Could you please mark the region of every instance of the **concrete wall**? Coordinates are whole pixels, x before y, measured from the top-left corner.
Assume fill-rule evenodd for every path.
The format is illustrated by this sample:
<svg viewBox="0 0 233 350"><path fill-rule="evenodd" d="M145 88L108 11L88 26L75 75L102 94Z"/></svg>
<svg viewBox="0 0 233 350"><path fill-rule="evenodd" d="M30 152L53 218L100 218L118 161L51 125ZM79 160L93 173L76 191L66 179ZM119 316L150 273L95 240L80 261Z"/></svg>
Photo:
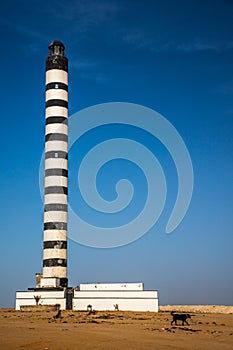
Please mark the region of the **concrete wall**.
<svg viewBox="0 0 233 350"><path fill-rule="evenodd" d="M87 305L92 305L93 310L115 310L114 305L118 304L118 309L125 311L145 311L158 312L158 296L157 291L114 291L75 291L73 301L73 310L87 310Z"/></svg>
<svg viewBox="0 0 233 350"><path fill-rule="evenodd" d="M158 312L158 291L150 291L136 290L132 291L122 290L117 291L105 290L83 290L81 291L74 291L73 304L73 310L87 310L87 305L92 305L93 310L115 310L114 305L118 304L118 309L124 311L145 311ZM60 310L66 310L66 304L65 291L40 290L42 291L34 291L16 292L16 310L20 310L21 306L36 306L35 296L40 296L39 305L53 305L60 304Z"/></svg>
<svg viewBox="0 0 233 350"><path fill-rule="evenodd" d="M36 305L36 302L34 296L40 296L39 305L51 305L60 304L60 309L65 311L66 307L66 300L64 291L35 291L37 292L31 291L27 291L23 292L16 292L16 302L15 309L19 311L21 306L31 306Z"/></svg>
<svg viewBox="0 0 233 350"><path fill-rule="evenodd" d="M55 277L53 278L41 278L40 281L40 286L38 287L48 287L46 288L50 287L51 289L51 287L55 288L59 286L60 282L60 279Z"/></svg>

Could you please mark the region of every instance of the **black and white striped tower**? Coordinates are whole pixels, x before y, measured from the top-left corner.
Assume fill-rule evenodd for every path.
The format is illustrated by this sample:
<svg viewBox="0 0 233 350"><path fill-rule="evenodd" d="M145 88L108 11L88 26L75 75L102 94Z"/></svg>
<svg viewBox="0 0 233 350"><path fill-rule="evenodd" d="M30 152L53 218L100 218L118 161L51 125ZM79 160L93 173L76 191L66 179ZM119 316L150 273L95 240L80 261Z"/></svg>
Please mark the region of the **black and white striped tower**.
<svg viewBox="0 0 233 350"><path fill-rule="evenodd" d="M68 282L67 277L67 215L68 193L68 60L64 55L64 46L62 42L58 41L53 41L49 46L49 55L46 60L46 113L45 166L44 225L43 270L42 287L51 286L54 282L54 287L67 287ZM51 283L48 281L56 281Z"/></svg>

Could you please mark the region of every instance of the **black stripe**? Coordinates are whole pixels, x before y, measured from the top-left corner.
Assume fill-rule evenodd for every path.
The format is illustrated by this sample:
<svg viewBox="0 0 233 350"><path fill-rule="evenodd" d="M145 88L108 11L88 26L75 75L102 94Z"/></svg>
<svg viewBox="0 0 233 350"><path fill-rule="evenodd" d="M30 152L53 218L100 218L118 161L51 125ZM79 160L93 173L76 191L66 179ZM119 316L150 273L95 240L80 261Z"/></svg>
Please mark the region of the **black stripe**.
<svg viewBox="0 0 233 350"><path fill-rule="evenodd" d="M59 56L49 55L46 59L46 71L53 69L57 69L66 71L67 73L68 71L68 59L64 56Z"/></svg>
<svg viewBox="0 0 233 350"><path fill-rule="evenodd" d="M44 223L44 230L67 230L67 223L61 222L46 222L48 223Z"/></svg>
<svg viewBox="0 0 233 350"><path fill-rule="evenodd" d="M68 287L68 279L63 277L64 278L60 278L60 286L63 287Z"/></svg>
<svg viewBox="0 0 233 350"><path fill-rule="evenodd" d="M68 208L67 204L63 204L53 203L55 204L51 203L53 204L45 204L44 209L45 212L52 211L62 211L67 212Z"/></svg>
<svg viewBox="0 0 233 350"><path fill-rule="evenodd" d="M58 193L67 195L68 193L68 188L63 186L48 186L50 187L46 187L44 191L45 196L47 194L53 194Z"/></svg>
<svg viewBox="0 0 233 350"><path fill-rule="evenodd" d="M49 133L51 134L47 134L46 137L46 141L63 141L68 142L68 135L60 133Z"/></svg>
<svg viewBox="0 0 233 350"><path fill-rule="evenodd" d="M45 176L61 176L68 177L68 170L59 168L54 168L50 169L46 169L45 172Z"/></svg>
<svg viewBox="0 0 233 350"><path fill-rule="evenodd" d="M45 159L53 158L57 159L56 158L68 159L68 153L63 151L49 151L45 153Z"/></svg>
<svg viewBox="0 0 233 350"><path fill-rule="evenodd" d="M67 260L65 259L56 258L52 258L50 259L44 259L43 262L43 267L66 267L67 265Z"/></svg>
<svg viewBox="0 0 233 350"><path fill-rule="evenodd" d="M46 118L46 125L49 124L57 123L61 123L67 125L68 123L68 118L61 116L54 116Z"/></svg>
<svg viewBox="0 0 233 350"><path fill-rule="evenodd" d="M44 243L43 248L46 249L67 249L67 241L62 241L56 240L58 241L44 241Z"/></svg>
<svg viewBox="0 0 233 350"><path fill-rule="evenodd" d="M56 106L68 108L68 101L67 101L60 99L51 99L47 101L46 102L46 109L47 107Z"/></svg>
<svg viewBox="0 0 233 350"><path fill-rule="evenodd" d="M46 90L53 89L61 89L67 91L68 91L68 85L60 82L50 82L52 83L48 83L46 86Z"/></svg>

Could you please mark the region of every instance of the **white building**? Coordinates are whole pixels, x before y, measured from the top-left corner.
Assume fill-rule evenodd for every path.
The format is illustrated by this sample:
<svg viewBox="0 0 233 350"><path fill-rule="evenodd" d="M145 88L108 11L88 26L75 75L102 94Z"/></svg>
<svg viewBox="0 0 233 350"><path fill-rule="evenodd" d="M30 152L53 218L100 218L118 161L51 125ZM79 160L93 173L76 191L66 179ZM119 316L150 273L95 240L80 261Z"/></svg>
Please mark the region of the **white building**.
<svg viewBox="0 0 233 350"><path fill-rule="evenodd" d="M143 283L114 283L112 284L80 284L79 290L74 290L73 303L73 310L87 310L89 304L91 305L93 310L110 310L133 311L147 311L158 312L158 291L144 291Z"/></svg>
<svg viewBox="0 0 233 350"><path fill-rule="evenodd" d="M33 291L20 291L16 292L16 310L20 310L21 306L28 306L39 305L60 305L60 310L72 309L75 311L83 311L87 310L91 307L92 310L107 311L119 310L124 311L145 311L158 312L158 291L144 291L143 283L121 283L103 284L99 283L97 284L80 284L80 286L74 289L55 290L57 288L50 288L46 287L42 288L38 288Z"/></svg>

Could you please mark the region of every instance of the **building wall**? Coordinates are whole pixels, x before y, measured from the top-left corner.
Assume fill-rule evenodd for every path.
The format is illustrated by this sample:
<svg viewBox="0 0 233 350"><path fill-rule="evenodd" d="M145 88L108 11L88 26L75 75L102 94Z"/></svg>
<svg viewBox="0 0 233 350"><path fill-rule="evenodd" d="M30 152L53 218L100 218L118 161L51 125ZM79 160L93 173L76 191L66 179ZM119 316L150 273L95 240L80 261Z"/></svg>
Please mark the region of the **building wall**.
<svg viewBox="0 0 233 350"><path fill-rule="evenodd" d="M94 310L104 311L105 310L115 310L114 305L118 304L118 309L124 311L145 311L158 312L158 296L157 291L107 291L75 291L73 301L73 310L87 310L87 306L90 304Z"/></svg>
<svg viewBox="0 0 233 350"><path fill-rule="evenodd" d="M143 290L144 286L143 287L143 283L139 282L140 283L105 283L87 284L80 284L80 291L82 291L87 290L85 291L92 290L110 290L114 291L123 290L131 290L129 291L136 290Z"/></svg>
<svg viewBox="0 0 233 350"><path fill-rule="evenodd" d="M64 291L38 291L36 292L26 291L24 292L16 292L16 304L15 308L16 310L20 310L20 306L26 306L24 305L31 306L36 305L36 302L34 296L40 296L39 305L53 305L60 304L60 309L65 311L66 307L66 300Z"/></svg>
<svg viewBox="0 0 233 350"><path fill-rule="evenodd" d="M116 310L114 305L118 304L118 309L124 311L143 311L158 312L158 291L103 291L74 291L73 304L73 311L86 311L89 304L92 305L93 310L106 311ZM21 306L36 306L35 296L40 296L39 305L53 305L60 304L60 310L66 310L66 302L65 291L50 291L34 291L16 292L16 310L20 310Z"/></svg>

